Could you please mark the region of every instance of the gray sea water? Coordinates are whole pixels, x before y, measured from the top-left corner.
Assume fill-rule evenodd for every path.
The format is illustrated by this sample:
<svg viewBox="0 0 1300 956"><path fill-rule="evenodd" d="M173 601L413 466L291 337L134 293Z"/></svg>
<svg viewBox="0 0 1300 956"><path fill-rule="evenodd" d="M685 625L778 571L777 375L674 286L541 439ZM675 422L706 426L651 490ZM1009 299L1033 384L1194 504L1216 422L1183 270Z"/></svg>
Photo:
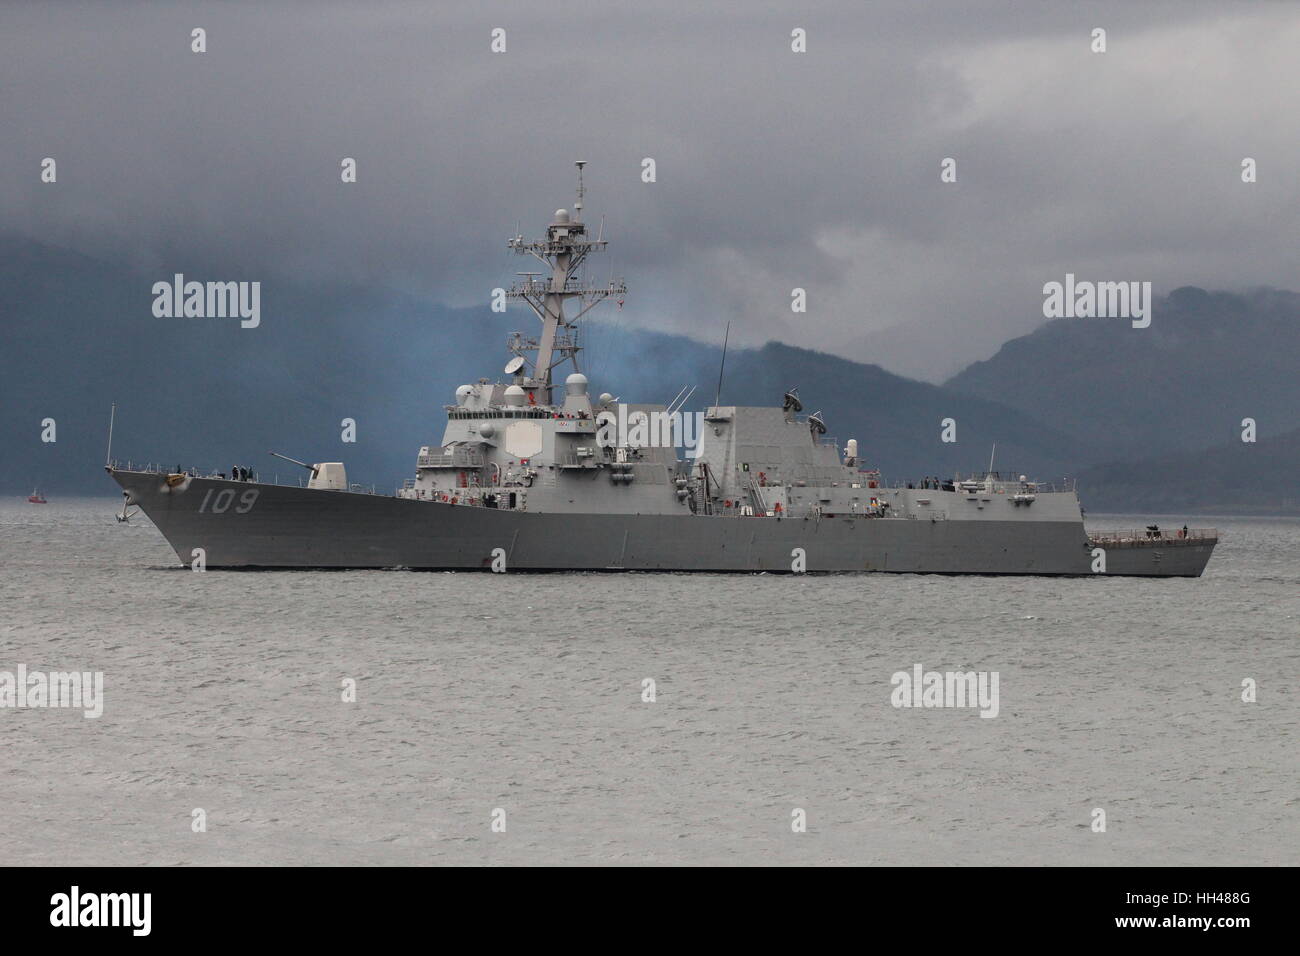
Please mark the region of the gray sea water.
<svg viewBox="0 0 1300 956"><path fill-rule="evenodd" d="M86 719L79 710L0 708L0 825L7 864L1217 864L1300 864L1300 520L1219 518L1224 539L1201 580L966 578L927 576L508 575L392 572L187 572L144 516L118 526L113 499L55 500L43 507L12 499L0 505L0 671L103 671L103 716ZM904 709L891 706L891 675L921 663L926 670L998 671L1000 714L988 720L973 709ZM1138 518L1095 518L1095 527L1138 527ZM1257 681L1257 702L1241 701L1244 679ZM356 680L356 702L343 702L343 680ZM1105 810L1106 832L1093 832L1094 809ZM807 832L792 832L795 810L805 811ZM655 702L643 701L643 679L655 680ZM504 810L505 833L491 829L496 809ZM201 807L207 832L192 830Z"/></svg>

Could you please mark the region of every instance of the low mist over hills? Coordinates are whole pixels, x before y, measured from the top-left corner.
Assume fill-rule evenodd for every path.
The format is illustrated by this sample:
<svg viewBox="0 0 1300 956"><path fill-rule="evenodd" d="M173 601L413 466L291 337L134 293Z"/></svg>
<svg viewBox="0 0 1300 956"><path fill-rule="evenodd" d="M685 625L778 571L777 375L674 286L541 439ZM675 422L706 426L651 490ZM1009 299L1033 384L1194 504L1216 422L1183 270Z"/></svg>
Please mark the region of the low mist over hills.
<svg viewBox="0 0 1300 956"><path fill-rule="evenodd" d="M0 490L24 494L37 482L51 494L116 492L102 472L110 402L119 403L114 457L224 471L235 463L286 476L294 467L268 457L269 449L307 460L344 460L352 479L389 490L412 472L417 448L439 440L456 384L500 376L509 331L533 332L536 320L523 309L500 316L485 307L458 311L386 291L263 280L260 327L242 330L238 319L156 318L151 285L178 272L198 280L221 279L175 262L161 275L149 275L16 238L0 240L0 312L3 322ZM1297 295L1275 291L1239 296L1183 288L1158 304L1150 329L1134 330L1121 320L1060 320L1006 344L993 359L973 365L942 386L907 379L880 368L778 343L728 353L721 394L723 404L776 405L787 388L798 387L807 412L822 410L834 437L858 439L864 459L893 479L984 469L997 442L996 467L1050 479L1081 473L1085 500L1092 509L1173 508L1229 511L1229 498L1269 503L1262 510L1296 510L1295 496L1278 491L1300 464L1294 419L1300 393L1295 372ZM696 386L688 411L714 402L722 351L689 339L627 328L612 310L586 327L584 365L593 387L632 401L667 402L683 386ZM1259 421L1258 444L1237 441L1243 416ZM341 443L343 418L357 420L357 443ZM56 420L57 442L40 441L45 418ZM956 443L941 442L942 421L956 421ZM1223 473L1214 480L1190 480L1190 467Z"/></svg>

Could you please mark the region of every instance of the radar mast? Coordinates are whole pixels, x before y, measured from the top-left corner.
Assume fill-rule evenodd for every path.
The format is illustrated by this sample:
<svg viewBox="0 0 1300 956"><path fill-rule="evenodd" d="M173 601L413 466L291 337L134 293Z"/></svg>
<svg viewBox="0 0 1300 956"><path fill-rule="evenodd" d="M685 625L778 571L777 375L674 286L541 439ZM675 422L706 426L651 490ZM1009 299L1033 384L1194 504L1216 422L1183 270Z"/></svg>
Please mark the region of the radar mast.
<svg viewBox="0 0 1300 956"><path fill-rule="evenodd" d="M582 278L578 272L590 253L607 245L603 238L589 239L583 217L585 190L582 175L586 161L576 161L578 176L576 199L572 215L565 209L557 210L543 240L525 240L521 234L508 240L508 247L520 255L530 255L547 266L548 273L518 273L522 277L507 290L507 297L524 300L543 323L538 337L524 337L517 333L511 338L510 349L529 365L520 384L527 390L540 390L544 404L551 405L552 370L567 360L578 370L576 324L592 308L610 296L626 294L626 285L621 279L599 286ZM565 302L569 299L578 299L578 311L571 317L565 315Z"/></svg>

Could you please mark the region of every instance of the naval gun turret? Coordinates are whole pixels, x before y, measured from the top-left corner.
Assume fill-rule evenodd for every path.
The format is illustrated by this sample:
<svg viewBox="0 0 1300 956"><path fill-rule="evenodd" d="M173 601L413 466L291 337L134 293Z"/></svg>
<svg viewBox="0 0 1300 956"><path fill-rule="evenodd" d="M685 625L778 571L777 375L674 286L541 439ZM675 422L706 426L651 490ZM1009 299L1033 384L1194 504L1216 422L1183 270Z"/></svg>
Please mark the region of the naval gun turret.
<svg viewBox="0 0 1300 956"><path fill-rule="evenodd" d="M297 465L311 472L307 485L308 489L347 491L348 487L345 466L340 462L325 462L309 464L272 451L268 454Z"/></svg>

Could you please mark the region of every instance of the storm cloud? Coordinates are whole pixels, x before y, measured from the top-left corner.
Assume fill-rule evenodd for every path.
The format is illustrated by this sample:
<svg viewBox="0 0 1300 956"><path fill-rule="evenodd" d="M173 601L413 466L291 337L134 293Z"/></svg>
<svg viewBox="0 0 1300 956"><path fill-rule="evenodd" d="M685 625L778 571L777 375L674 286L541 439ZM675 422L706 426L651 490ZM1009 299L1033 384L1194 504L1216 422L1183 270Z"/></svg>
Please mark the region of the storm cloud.
<svg viewBox="0 0 1300 956"><path fill-rule="evenodd" d="M619 321L717 342L730 320L733 342L750 346L772 339L872 362L903 374L938 380L1041 323L1042 284L1065 277L1152 281L1158 295L1185 284L1231 289L1295 285L1300 10L1285 3L1054 3L1021 1L934 5L902 2L800 4L606 3L8 3L0 14L0 212L4 231L168 278L175 270L228 281L335 280L391 289L456 308L482 304L522 266L503 247L515 228L536 235L555 208L572 203L573 159L588 160L588 220L604 217L612 256L593 268L626 276L631 291ZM358 183L340 183L342 158L357 159ZM957 159L957 183L940 183L940 161ZM807 289L808 313L790 311L792 288ZM44 157L57 159L57 184L39 181ZM1241 182L1242 158L1257 160L1258 183ZM190 52L193 28L207 31L207 53ZM807 53L791 52L792 29L807 30ZM492 29L506 30L507 52L490 52ZM1091 52L1091 32L1107 30L1107 52ZM641 182L643 158L656 160L657 182Z"/></svg>

